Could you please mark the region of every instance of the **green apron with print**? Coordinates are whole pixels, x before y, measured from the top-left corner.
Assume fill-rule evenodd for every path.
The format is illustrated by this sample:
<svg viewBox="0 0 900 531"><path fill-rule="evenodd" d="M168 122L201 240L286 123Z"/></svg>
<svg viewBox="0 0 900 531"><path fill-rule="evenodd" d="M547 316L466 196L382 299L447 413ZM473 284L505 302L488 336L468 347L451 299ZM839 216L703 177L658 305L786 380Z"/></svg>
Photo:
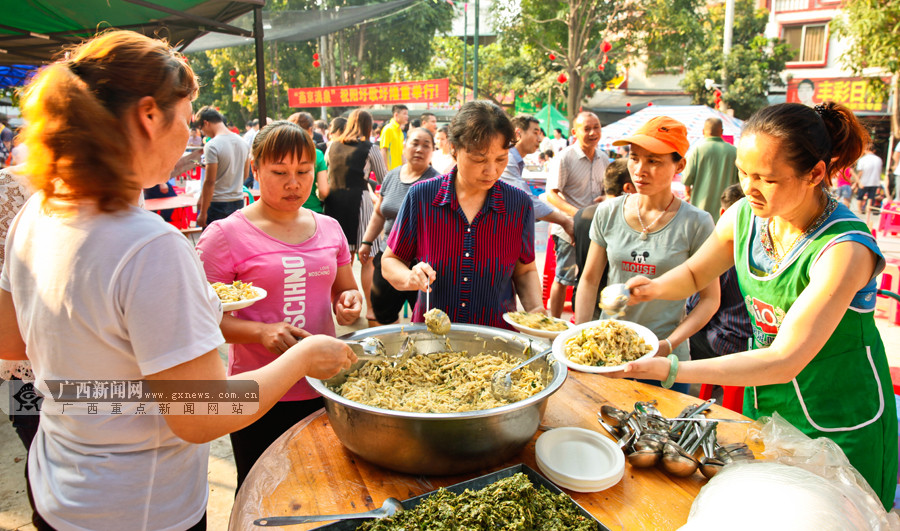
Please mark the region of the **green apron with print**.
<svg viewBox="0 0 900 531"><path fill-rule="evenodd" d="M755 418L776 412L811 438L828 437L841 447L851 463L868 482L888 510L892 508L897 484L898 459L896 406L884 346L874 320L874 312L848 308L835 331L810 363L789 383L745 388L744 415ZM784 316L809 282L811 266L833 239L849 232L869 233L867 226L856 218L838 217L836 212L800 247L789 254L776 272L767 276L750 267L750 247L760 239L754 228L754 217L748 203L742 202L736 222L734 250L738 282L751 318L754 348L769 347L777 334Z"/></svg>

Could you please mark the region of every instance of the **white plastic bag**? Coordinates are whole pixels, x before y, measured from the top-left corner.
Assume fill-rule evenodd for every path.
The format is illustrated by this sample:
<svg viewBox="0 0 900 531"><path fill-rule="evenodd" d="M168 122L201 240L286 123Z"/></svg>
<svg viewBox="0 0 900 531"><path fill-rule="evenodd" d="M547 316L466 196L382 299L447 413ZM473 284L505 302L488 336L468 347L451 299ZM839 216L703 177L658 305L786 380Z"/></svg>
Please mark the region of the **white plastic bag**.
<svg viewBox="0 0 900 531"><path fill-rule="evenodd" d="M765 443L764 460L728 464L703 488L693 503L688 521L681 529L688 531L715 529L744 530L774 529L822 531L829 530L900 530L900 516L886 512L872 489L851 465L838 445L827 438L811 439L776 414L765 422L758 435Z"/></svg>

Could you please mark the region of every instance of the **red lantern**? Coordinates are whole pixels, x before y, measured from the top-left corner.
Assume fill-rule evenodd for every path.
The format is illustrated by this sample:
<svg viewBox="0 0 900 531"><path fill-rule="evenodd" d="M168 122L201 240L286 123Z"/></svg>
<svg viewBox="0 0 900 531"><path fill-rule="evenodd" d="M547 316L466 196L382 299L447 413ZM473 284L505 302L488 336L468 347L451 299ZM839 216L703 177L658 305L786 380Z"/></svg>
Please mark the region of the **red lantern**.
<svg viewBox="0 0 900 531"><path fill-rule="evenodd" d="M598 70L602 71L605 70L605 66L602 64L598 66Z"/></svg>
<svg viewBox="0 0 900 531"><path fill-rule="evenodd" d="M596 87L595 83L591 83L590 86L591 89L595 89Z"/></svg>
<svg viewBox="0 0 900 531"><path fill-rule="evenodd" d="M721 91L720 90L716 90L714 93L714 97L717 99L720 99L722 95Z"/></svg>
<svg viewBox="0 0 900 531"><path fill-rule="evenodd" d="M605 53L609 52L611 50L612 46L608 41L603 41L601 45L601 51Z"/></svg>
<svg viewBox="0 0 900 531"><path fill-rule="evenodd" d="M236 70L232 69L229 71L229 75L231 76L235 76L236 74Z"/></svg>
<svg viewBox="0 0 900 531"><path fill-rule="evenodd" d="M648 105L648 107L653 105L653 104L652 102L648 102L647 107Z"/></svg>
<svg viewBox="0 0 900 531"><path fill-rule="evenodd" d="M604 54L602 58L602 63L605 64L608 62L608 58L607 54Z"/></svg>
<svg viewBox="0 0 900 531"><path fill-rule="evenodd" d="M321 63L317 60L316 60L312 63L315 68L319 68L321 65Z"/></svg>
<svg viewBox="0 0 900 531"><path fill-rule="evenodd" d="M231 83L235 83L236 82L236 78L235 77L231 77L230 80Z"/></svg>
<svg viewBox="0 0 900 531"><path fill-rule="evenodd" d="M237 85L236 84L232 84L232 88L235 89L236 89Z"/></svg>
<svg viewBox="0 0 900 531"><path fill-rule="evenodd" d="M557 81L560 83L564 83L568 80L567 76L563 73L562 73L558 76Z"/></svg>
<svg viewBox="0 0 900 531"><path fill-rule="evenodd" d="M626 111L626 114L630 114L631 112L630 108L629 110L628 108Z"/></svg>
<svg viewBox="0 0 900 531"><path fill-rule="evenodd" d="M319 57L319 53L314 53L313 55L313 59L315 60L319 60L320 56Z"/></svg>
<svg viewBox="0 0 900 531"><path fill-rule="evenodd" d="M630 107L631 105L630 101L629 103L628 101L626 104L626 107Z"/></svg>

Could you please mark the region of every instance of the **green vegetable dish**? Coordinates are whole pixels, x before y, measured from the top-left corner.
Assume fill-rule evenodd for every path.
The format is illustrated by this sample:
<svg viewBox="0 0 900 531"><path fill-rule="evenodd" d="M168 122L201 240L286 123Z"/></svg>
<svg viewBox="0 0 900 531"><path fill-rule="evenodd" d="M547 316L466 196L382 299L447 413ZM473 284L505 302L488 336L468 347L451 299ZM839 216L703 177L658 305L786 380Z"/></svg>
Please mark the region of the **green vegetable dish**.
<svg viewBox="0 0 900 531"><path fill-rule="evenodd" d="M536 488L524 473L518 473L512 476L501 479L477 491L468 490L458 495L442 488L437 491L411 510L398 512L391 517L367 522L360 526L359 530L383 531L446 530L460 531L473 530L513 530L520 531L543 530L598 530L597 523L583 516L565 493L553 494L542 486Z"/></svg>

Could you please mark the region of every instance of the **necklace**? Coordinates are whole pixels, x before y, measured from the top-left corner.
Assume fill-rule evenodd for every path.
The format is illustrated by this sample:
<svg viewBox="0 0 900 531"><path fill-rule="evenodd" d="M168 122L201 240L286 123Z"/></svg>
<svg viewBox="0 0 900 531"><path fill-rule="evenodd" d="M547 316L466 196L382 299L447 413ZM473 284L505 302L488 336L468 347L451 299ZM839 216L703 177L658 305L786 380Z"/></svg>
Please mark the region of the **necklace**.
<svg viewBox="0 0 900 531"><path fill-rule="evenodd" d="M662 213L659 214L653 222L645 226L641 216L640 207L640 196L638 196L637 214L639 222L642 228L642 231L639 237L642 240L647 240L649 231L667 212L670 207L673 204L675 197L674 193L671 199L665 208Z"/></svg>
<svg viewBox="0 0 900 531"><path fill-rule="evenodd" d="M827 220L834 211L837 205L837 201L832 197L826 196L826 204L821 214L814 219L801 234L796 237L788 248L783 253L779 254L774 244L775 240L771 232L772 218L767 218L765 230L761 235L761 243L766 254L774 263L771 273L773 274L779 270L783 261L791 252L798 243L804 240L820 228L823 223Z"/></svg>

